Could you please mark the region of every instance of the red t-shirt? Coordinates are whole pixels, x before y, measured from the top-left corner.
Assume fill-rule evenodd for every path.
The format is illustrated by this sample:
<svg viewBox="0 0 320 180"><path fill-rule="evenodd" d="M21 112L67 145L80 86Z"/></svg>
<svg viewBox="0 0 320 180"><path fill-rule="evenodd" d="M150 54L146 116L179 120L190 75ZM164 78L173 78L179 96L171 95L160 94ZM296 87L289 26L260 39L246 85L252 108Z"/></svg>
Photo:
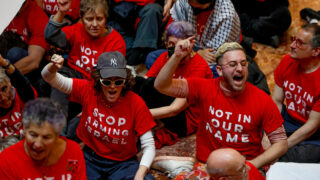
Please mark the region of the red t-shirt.
<svg viewBox="0 0 320 180"><path fill-rule="evenodd" d="M66 142L66 147L65 151L60 158L56 163L50 166L37 166L34 161L26 152L24 146L24 139L16 144L9 147L4 150L0 155L0 179L13 180L37 180L41 179L68 180L87 180L86 171L84 157L79 145L76 142L63 138Z"/></svg>
<svg viewBox="0 0 320 180"><path fill-rule="evenodd" d="M249 178L249 180L264 180L266 179L254 165L247 161L246 162L246 166L247 164L250 168L248 172Z"/></svg>
<svg viewBox="0 0 320 180"><path fill-rule="evenodd" d="M23 135L22 113L25 104L16 92L16 88L15 90L15 98L13 102L13 107L11 111L9 112L4 116L0 116L0 138L3 138L10 135ZM34 97L37 97L37 93L33 88L34 92Z"/></svg>
<svg viewBox="0 0 320 180"><path fill-rule="evenodd" d="M42 9L33 1L28 1L26 5L22 6L23 10L17 14L8 26L5 31L11 31L20 35L23 40L29 45L37 45L42 47L47 50L48 48L49 47L44 38L44 31L49 19L48 17Z"/></svg>
<svg viewBox="0 0 320 180"><path fill-rule="evenodd" d="M313 72L307 74L300 68L300 64L295 60L291 59L289 55L285 55L278 66L274 72L274 76L276 84L283 89L284 94L287 106L287 110L290 116L298 122L304 124L308 119L311 111L320 112L320 68Z"/></svg>
<svg viewBox="0 0 320 180"><path fill-rule="evenodd" d="M77 79L73 79L73 84L72 91L69 96L70 100L82 104L82 114L80 123L77 129L77 135L85 144L96 152L100 156L109 159L120 161L126 160L136 155L137 151L136 143L138 137L150 130L156 125L150 112L141 97L130 91L125 96L121 96L116 105L109 107L104 103L103 93L97 94L96 90L93 87L93 83L92 81Z"/></svg>
<svg viewBox="0 0 320 180"><path fill-rule="evenodd" d="M57 0L43 0L43 7L44 11L51 15L53 15L57 13L59 9L58 5ZM79 9L80 11L80 0L72 0L71 6L69 10L66 14L69 16L74 20L78 19L80 16Z"/></svg>
<svg viewBox="0 0 320 180"><path fill-rule="evenodd" d="M195 104L199 106L200 110L200 118L196 141L197 143L196 155L198 160L202 162L206 162L209 154L214 150L219 148L226 147L236 149L248 159L250 160L256 157L264 151L261 144L262 134L263 129L267 134L275 130L281 126L283 122L281 115L277 107L270 97L264 92L246 81L245 91L241 95L234 97L228 97L224 95L219 85L221 78L217 78L212 80L196 78L197 79L188 79L189 91L189 95L188 99L190 104Z"/></svg>
<svg viewBox="0 0 320 180"><path fill-rule="evenodd" d="M182 61L179 65L175 71L173 78L181 78L179 79L185 78L196 77L201 78L212 79L213 77L212 71L209 67L207 62L197 53L196 52L195 56L187 61ZM194 133L198 126L200 108L198 106L194 105L190 105L186 110L185 112L187 120L187 134ZM168 60L168 56L167 52L165 52L159 56L145 76L150 77L156 77L162 68L166 63Z"/></svg>
<svg viewBox="0 0 320 180"><path fill-rule="evenodd" d="M197 20L197 34L201 37L204 30L206 26L208 19L210 15L213 10L210 10L202 12L200 14L196 16Z"/></svg>
<svg viewBox="0 0 320 180"><path fill-rule="evenodd" d="M108 28L112 31L107 35L100 38L92 38L86 31L83 24L77 23L76 24L62 28L62 30L65 34L68 42L70 44L71 48L67 62L70 67L80 72L85 77L83 78L91 79L90 73L93 67L97 66L97 61L100 54L104 52L119 51L125 56L126 50L125 42L120 34L114 29Z"/></svg>

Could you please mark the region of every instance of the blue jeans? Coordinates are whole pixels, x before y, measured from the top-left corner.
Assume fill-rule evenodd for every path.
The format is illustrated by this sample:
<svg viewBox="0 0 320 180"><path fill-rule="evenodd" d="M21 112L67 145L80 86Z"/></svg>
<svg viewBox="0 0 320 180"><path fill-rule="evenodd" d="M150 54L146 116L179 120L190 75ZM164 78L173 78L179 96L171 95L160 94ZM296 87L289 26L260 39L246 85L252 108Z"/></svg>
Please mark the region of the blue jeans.
<svg viewBox="0 0 320 180"><path fill-rule="evenodd" d="M86 146L83 148L86 165L87 180L97 180L101 179L116 180L133 180L137 171L139 167L139 164L135 156L127 160L123 161L116 161L104 158L98 155L91 149ZM151 174L147 174L144 179L147 180L154 180L154 178Z"/></svg>
<svg viewBox="0 0 320 180"><path fill-rule="evenodd" d="M285 154L281 157L279 159L280 162L288 162L309 163L319 163L320 161L320 144L319 131L318 129L311 137L304 141L288 149L287 153ZM302 126L302 125L293 120L289 115L287 111L286 106L283 105L281 114L284 120L283 124L287 134L289 138L289 136Z"/></svg>
<svg viewBox="0 0 320 180"><path fill-rule="evenodd" d="M10 62L10 63L14 64L15 63L21 59L27 56L28 56L28 51L25 49L18 47L13 47L9 49L7 53L7 58Z"/></svg>

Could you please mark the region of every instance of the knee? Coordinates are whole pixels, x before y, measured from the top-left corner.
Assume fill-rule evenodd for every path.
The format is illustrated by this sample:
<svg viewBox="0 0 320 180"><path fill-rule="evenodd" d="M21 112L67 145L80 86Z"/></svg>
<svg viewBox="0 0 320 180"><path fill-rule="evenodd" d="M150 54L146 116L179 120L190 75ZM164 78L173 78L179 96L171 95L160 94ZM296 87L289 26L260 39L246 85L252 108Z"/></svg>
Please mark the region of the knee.
<svg viewBox="0 0 320 180"><path fill-rule="evenodd" d="M18 47L13 47L9 49L7 53L7 59L13 64L15 63L24 57L28 55L27 49L26 51L25 49Z"/></svg>
<svg viewBox="0 0 320 180"><path fill-rule="evenodd" d="M152 4L149 4L145 6L140 10L139 14L140 18L144 17L145 16L151 16L160 17L162 14L163 9L162 8L159 4L155 3L150 3Z"/></svg>

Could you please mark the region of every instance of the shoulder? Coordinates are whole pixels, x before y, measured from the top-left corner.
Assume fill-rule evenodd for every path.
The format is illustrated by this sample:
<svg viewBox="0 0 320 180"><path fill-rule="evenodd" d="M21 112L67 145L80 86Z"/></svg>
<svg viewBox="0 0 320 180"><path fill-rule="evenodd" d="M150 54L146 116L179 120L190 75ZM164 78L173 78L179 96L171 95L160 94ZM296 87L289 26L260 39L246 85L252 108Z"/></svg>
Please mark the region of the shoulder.
<svg viewBox="0 0 320 180"><path fill-rule="evenodd" d="M24 140L23 140L19 142L9 147L8 147L1 152L0 155L0 162L3 162L8 160L12 161L16 161L13 159L20 159L25 151L23 146Z"/></svg>

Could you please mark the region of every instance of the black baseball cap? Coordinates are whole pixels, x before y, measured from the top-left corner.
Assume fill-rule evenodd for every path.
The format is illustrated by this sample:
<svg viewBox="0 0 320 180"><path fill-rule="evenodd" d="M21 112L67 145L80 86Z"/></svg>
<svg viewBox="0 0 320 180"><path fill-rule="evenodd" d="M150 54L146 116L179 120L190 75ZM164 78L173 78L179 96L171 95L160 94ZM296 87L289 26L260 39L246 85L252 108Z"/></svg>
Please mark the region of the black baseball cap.
<svg viewBox="0 0 320 180"><path fill-rule="evenodd" d="M116 77L126 78L127 77L126 66L126 61L124 57L121 52L115 51L113 52L105 52L100 55L98 59L97 66L97 70L99 70L100 74L100 76L103 78Z"/></svg>

